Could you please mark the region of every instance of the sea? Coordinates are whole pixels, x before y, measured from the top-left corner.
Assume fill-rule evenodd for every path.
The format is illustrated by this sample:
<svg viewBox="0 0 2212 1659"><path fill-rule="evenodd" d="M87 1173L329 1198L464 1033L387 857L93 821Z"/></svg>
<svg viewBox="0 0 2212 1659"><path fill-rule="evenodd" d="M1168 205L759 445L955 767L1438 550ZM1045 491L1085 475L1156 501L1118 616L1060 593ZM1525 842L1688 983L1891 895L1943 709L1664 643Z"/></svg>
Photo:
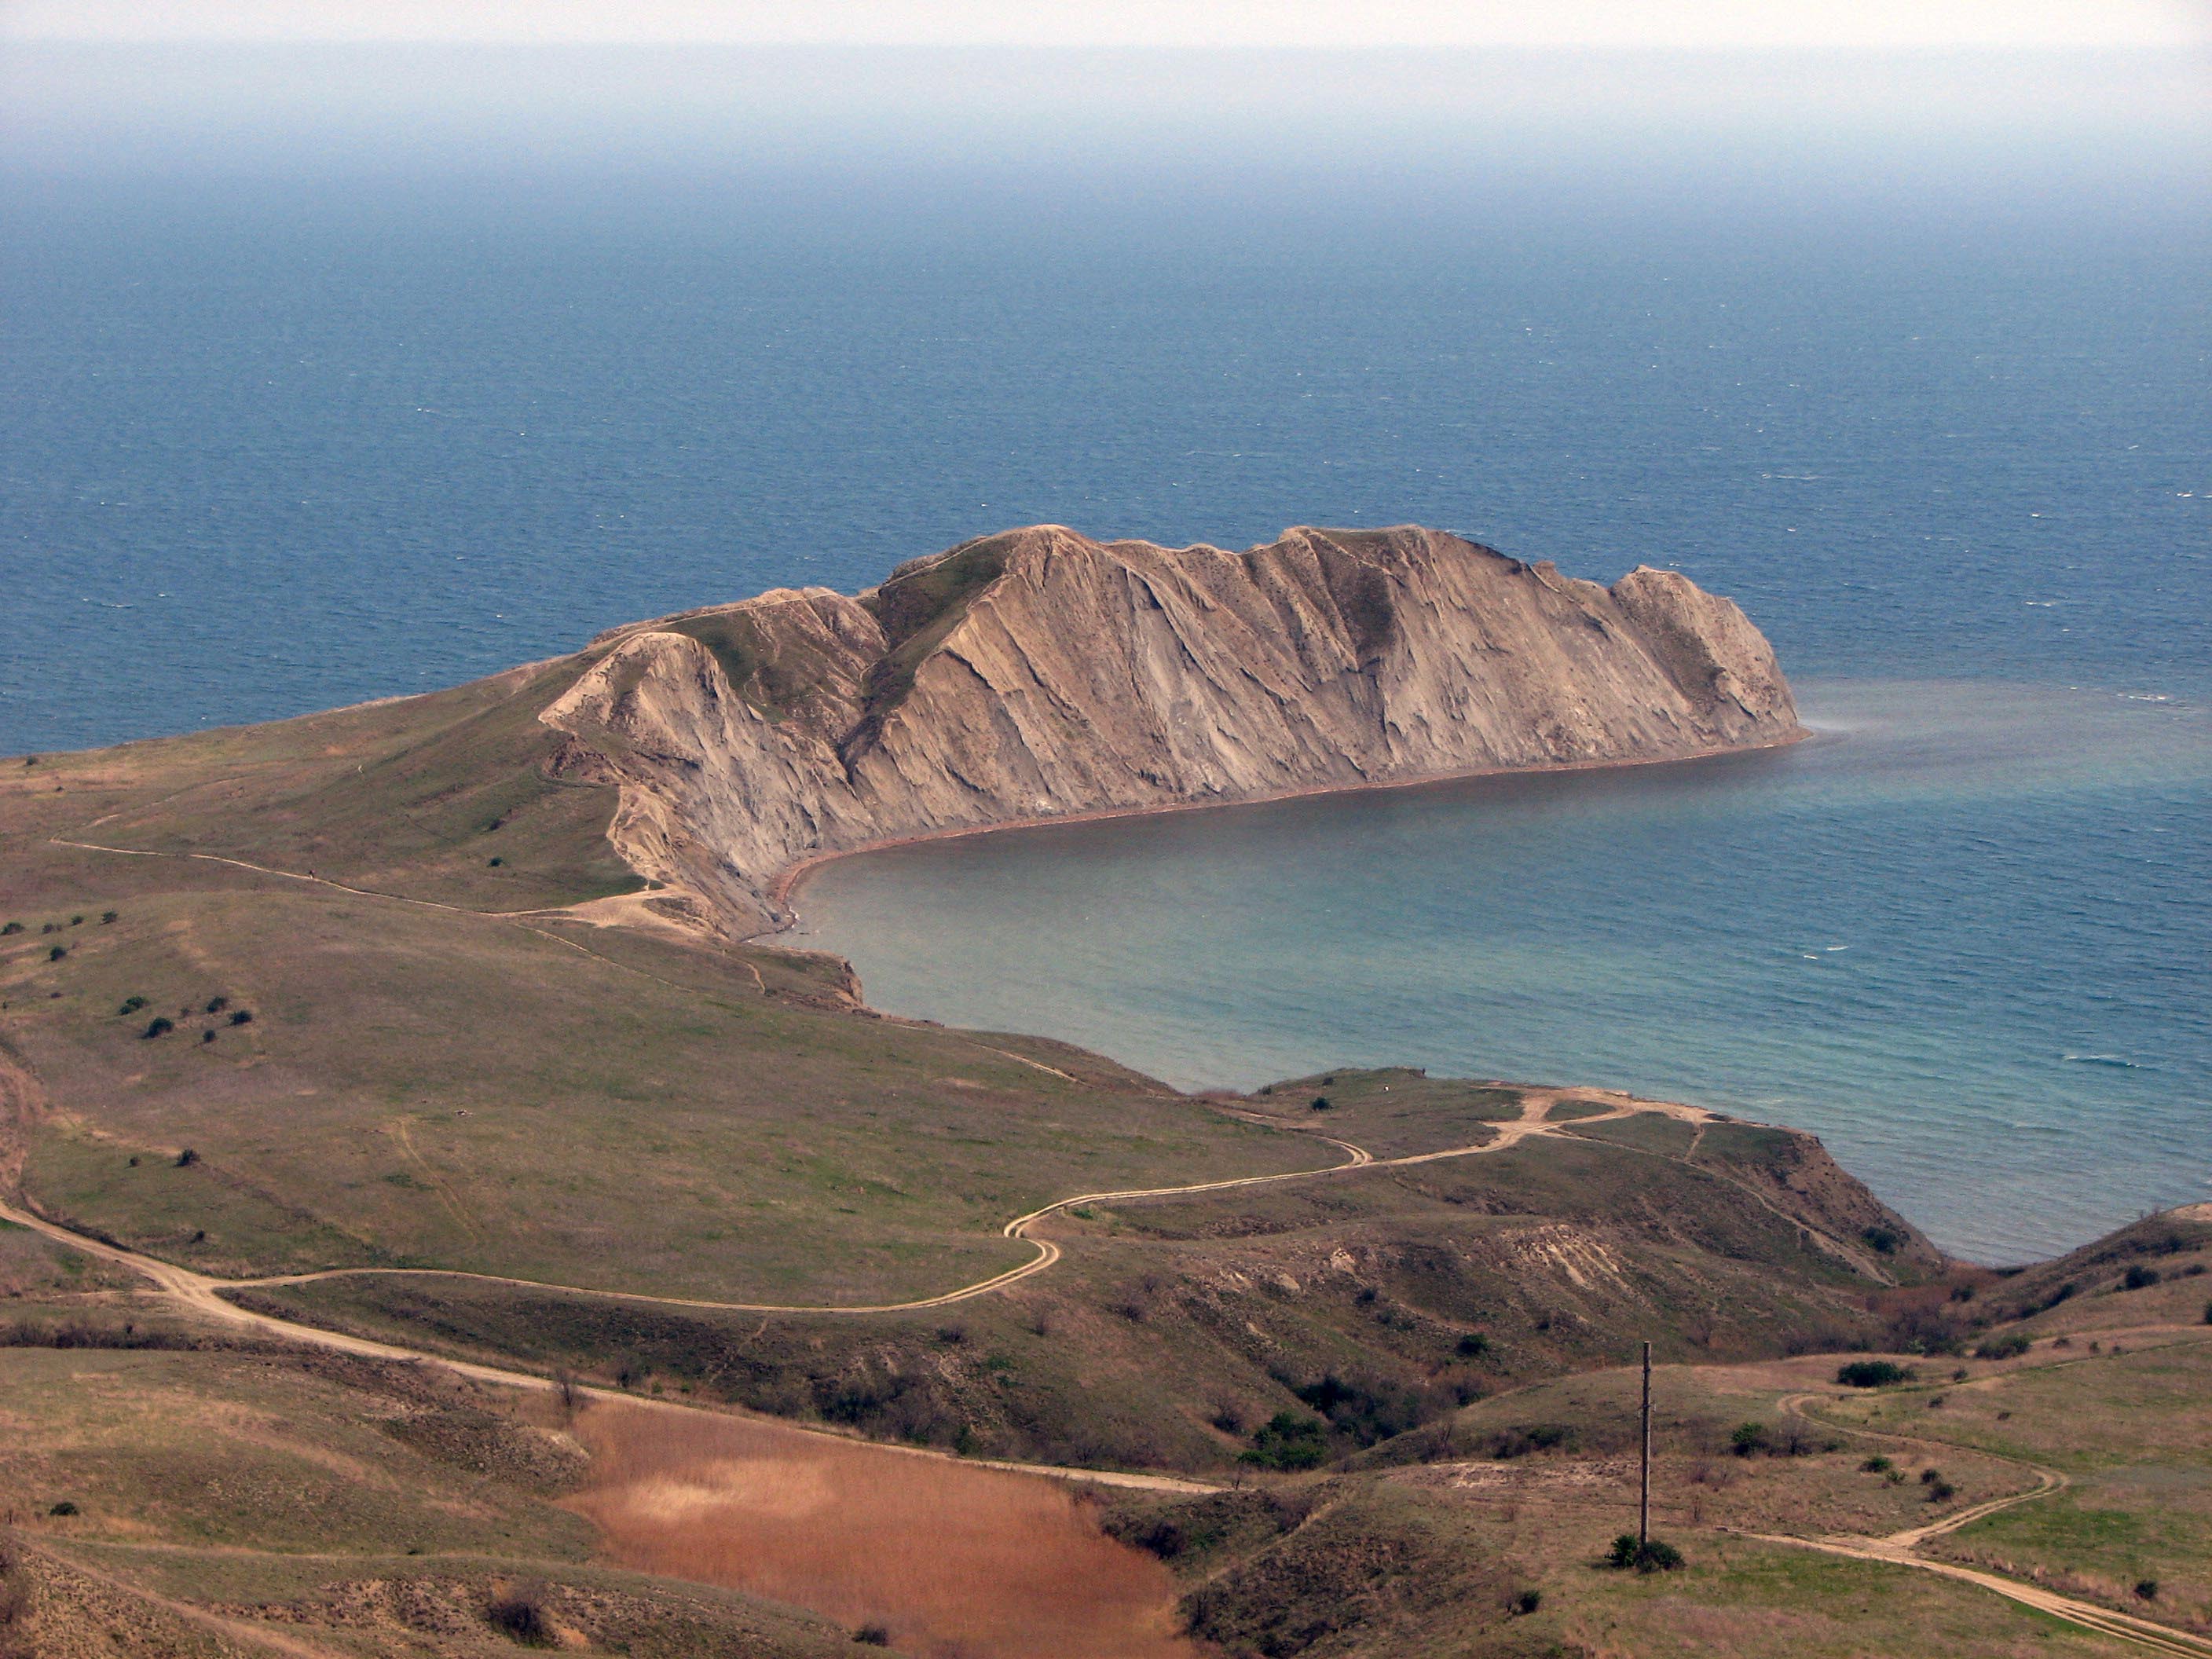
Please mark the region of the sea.
<svg viewBox="0 0 2212 1659"><path fill-rule="evenodd" d="M574 647L605 626L781 586L864 586L900 561L1013 524L1242 547L1294 525L1431 524L1600 580L1654 562L1736 599L1776 643L1815 737L1790 750L1669 767L1460 783L1014 833L872 854L826 866L801 890L802 939L847 953L884 1009L1079 1041L1179 1085L1237 1086L1355 1063L1629 1088L1807 1128L1946 1248L1994 1263L2063 1249L2151 1208L2212 1197L2212 178L2191 158L1972 143L1687 150L1491 145L1463 118L1451 144L1389 148L1117 143L812 149L794 138L730 149L385 156L357 131L316 148L43 144L34 111L0 146L0 754L72 749L428 690Z"/></svg>

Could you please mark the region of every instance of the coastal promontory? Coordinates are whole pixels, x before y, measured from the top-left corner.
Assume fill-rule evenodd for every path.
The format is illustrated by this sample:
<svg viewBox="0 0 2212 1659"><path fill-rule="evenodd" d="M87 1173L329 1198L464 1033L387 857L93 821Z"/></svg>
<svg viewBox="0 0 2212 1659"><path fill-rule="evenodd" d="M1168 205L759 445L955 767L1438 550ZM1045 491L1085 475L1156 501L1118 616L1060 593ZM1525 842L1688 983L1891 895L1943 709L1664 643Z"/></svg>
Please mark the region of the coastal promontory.
<svg viewBox="0 0 2212 1659"><path fill-rule="evenodd" d="M908 563L860 595L789 588L613 630L595 641L588 665L539 717L567 736L556 767L621 788L609 839L641 876L697 894L731 932L773 926L778 880L809 860L872 843L1035 820L1241 800L1480 772L1668 759L1786 742L1800 733L1792 696L1765 639L1736 606L1672 571L1642 566L1607 588L1432 529L1294 530L1249 551L1094 539L1043 525L983 538Z"/></svg>

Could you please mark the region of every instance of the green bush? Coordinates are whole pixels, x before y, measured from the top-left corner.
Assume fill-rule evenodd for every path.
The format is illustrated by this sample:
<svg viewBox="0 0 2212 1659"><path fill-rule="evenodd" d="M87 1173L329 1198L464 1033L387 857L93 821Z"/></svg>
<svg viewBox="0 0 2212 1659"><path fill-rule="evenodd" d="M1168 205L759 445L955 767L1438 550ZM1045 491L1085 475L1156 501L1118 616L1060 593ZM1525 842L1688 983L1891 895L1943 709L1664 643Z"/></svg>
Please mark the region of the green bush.
<svg viewBox="0 0 2212 1659"><path fill-rule="evenodd" d="M174 1023L167 1017L158 1016L149 1022L142 1034L143 1037L149 1039L157 1038L175 1030Z"/></svg>
<svg viewBox="0 0 2212 1659"><path fill-rule="evenodd" d="M48 958L49 962L57 962L68 956L68 947L58 944L51 947Z"/></svg>
<svg viewBox="0 0 2212 1659"><path fill-rule="evenodd" d="M1311 1101L1311 1109L1317 1111L1325 1111L1332 1109L1332 1103L1327 1096L1317 1096Z"/></svg>
<svg viewBox="0 0 2212 1659"><path fill-rule="evenodd" d="M2002 1360L2017 1358L2028 1352L2032 1345L2031 1339L2025 1334L2015 1332L1984 1340L1974 1349L1974 1357L1987 1360Z"/></svg>
<svg viewBox="0 0 2212 1659"><path fill-rule="evenodd" d="M0 927L0 936L9 936L23 933L25 929L24 924L18 921L11 921Z"/></svg>
<svg viewBox="0 0 2212 1659"><path fill-rule="evenodd" d="M125 1000L118 1009L118 1017L126 1017L142 1010L149 1006L148 999L141 995L133 995Z"/></svg>
<svg viewBox="0 0 2212 1659"><path fill-rule="evenodd" d="M1684 1565L1684 1559L1677 1548L1654 1537L1640 1543L1635 1534L1623 1533L1614 1539L1607 1559L1607 1565L1620 1571L1632 1569L1640 1573L1678 1571Z"/></svg>
<svg viewBox="0 0 2212 1659"><path fill-rule="evenodd" d="M250 1010L240 1009L232 1012L228 1024L234 1026L242 1026L252 1022L254 1016Z"/></svg>
<svg viewBox="0 0 2212 1659"><path fill-rule="evenodd" d="M2154 1285L2160 1281L2161 1275L2159 1270L2138 1263L2130 1266L2124 1277L2123 1288L2128 1291L2135 1291Z"/></svg>
<svg viewBox="0 0 2212 1659"><path fill-rule="evenodd" d="M1886 1360L1859 1360L1847 1363L1839 1368L1835 1380L1840 1385L1866 1389L1884 1387L1913 1380L1917 1374L1912 1368Z"/></svg>
<svg viewBox="0 0 2212 1659"><path fill-rule="evenodd" d="M1483 1357L1490 1352L1491 1345L1486 1334L1479 1333L1471 1333L1460 1336L1455 1345L1455 1352L1460 1358L1471 1358Z"/></svg>
<svg viewBox="0 0 2212 1659"><path fill-rule="evenodd" d="M1242 1462L1259 1467L1290 1471L1316 1468L1327 1459L1327 1430L1321 1419L1286 1411L1279 1412L1255 1433L1253 1447L1241 1455Z"/></svg>
<svg viewBox="0 0 2212 1659"><path fill-rule="evenodd" d="M1768 1449L1770 1443L1768 1431L1765 1424L1756 1421L1747 1421L1738 1425L1731 1432L1730 1440L1732 1450L1738 1457L1747 1457L1757 1452Z"/></svg>

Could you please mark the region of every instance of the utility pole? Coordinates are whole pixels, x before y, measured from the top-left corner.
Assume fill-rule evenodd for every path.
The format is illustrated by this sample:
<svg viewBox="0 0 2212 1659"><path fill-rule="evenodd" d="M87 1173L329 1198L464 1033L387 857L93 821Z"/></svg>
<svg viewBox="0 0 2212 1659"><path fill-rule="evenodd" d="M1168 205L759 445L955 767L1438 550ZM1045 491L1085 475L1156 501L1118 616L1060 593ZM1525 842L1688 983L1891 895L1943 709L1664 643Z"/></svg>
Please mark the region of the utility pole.
<svg viewBox="0 0 2212 1659"><path fill-rule="evenodd" d="M1651 1440L1650 1411L1651 1345L1648 1340L1642 1344L1642 1439L1638 1541L1640 1552L1649 1542Z"/></svg>

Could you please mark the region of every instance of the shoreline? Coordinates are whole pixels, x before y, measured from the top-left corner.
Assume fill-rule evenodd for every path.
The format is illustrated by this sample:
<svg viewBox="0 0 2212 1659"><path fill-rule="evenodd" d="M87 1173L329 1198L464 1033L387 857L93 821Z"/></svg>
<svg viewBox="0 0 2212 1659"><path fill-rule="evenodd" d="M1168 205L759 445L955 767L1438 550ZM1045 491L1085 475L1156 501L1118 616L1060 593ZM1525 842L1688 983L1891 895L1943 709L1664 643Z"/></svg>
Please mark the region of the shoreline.
<svg viewBox="0 0 2212 1659"><path fill-rule="evenodd" d="M1033 830L1120 820L1276 804L1285 801L1438 786L1489 778L1544 775L1694 763L1733 757L1771 754L1812 740L1844 741L1844 733L1816 732L1801 721L1790 734L1773 742L1745 746L1720 746L1660 756L1476 768L1408 777L1306 786L1224 799L1188 800L1097 809L1047 817L1031 817L886 837L811 855L787 865L772 878L763 893L771 910L780 915L775 926L743 938L738 943L770 942L797 927L796 895L809 878L831 863L865 854L1018 830Z"/></svg>

